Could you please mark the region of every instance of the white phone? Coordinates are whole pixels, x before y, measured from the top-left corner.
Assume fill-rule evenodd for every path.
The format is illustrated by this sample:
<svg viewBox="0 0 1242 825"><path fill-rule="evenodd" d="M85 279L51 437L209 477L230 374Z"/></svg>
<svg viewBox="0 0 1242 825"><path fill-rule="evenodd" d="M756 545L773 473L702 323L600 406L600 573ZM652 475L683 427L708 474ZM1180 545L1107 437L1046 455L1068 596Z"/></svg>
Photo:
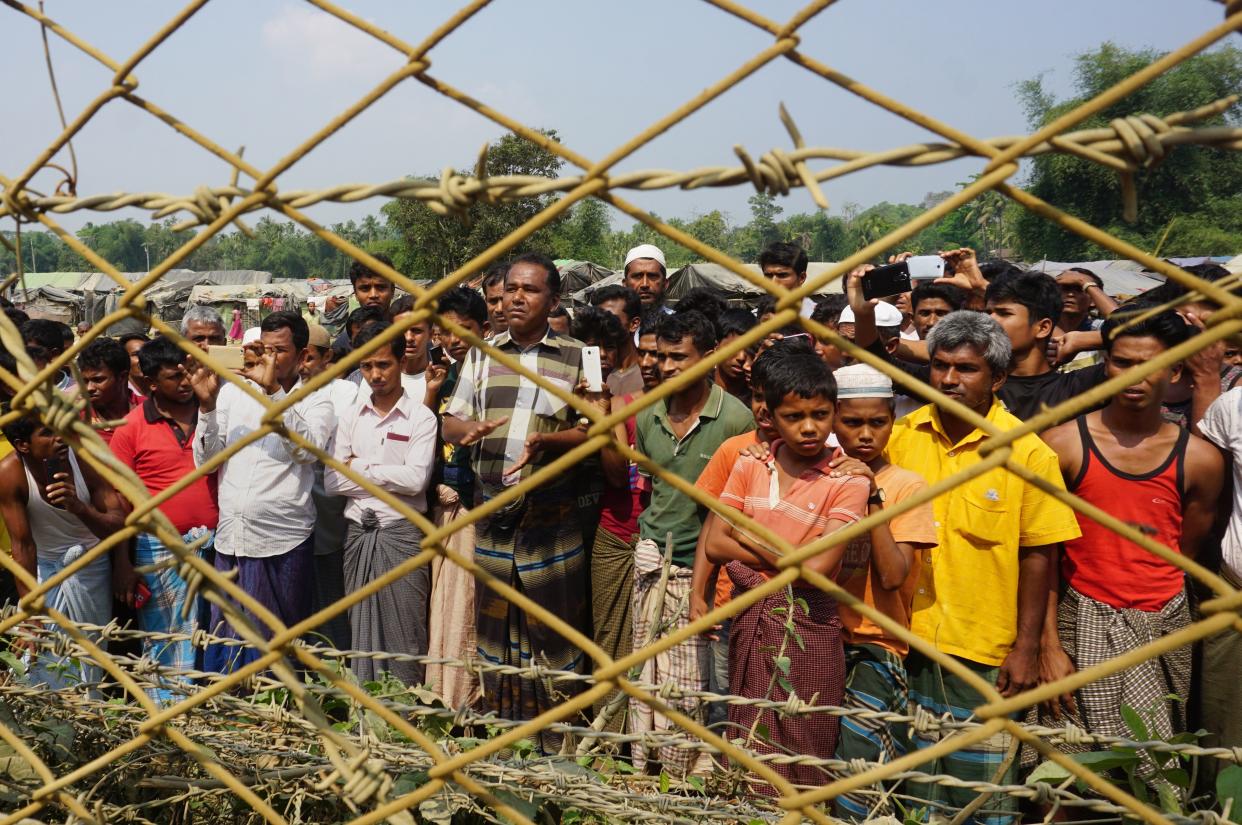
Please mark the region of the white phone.
<svg viewBox="0 0 1242 825"><path fill-rule="evenodd" d="M584 376L588 384L587 389L591 392L600 392L604 389L599 346L583 346L581 354Z"/></svg>
<svg viewBox="0 0 1242 825"><path fill-rule="evenodd" d="M906 260L909 276L912 281L927 280L933 280L944 277L944 261L940 256L934 255L927 256L914 256Z"/></svg>

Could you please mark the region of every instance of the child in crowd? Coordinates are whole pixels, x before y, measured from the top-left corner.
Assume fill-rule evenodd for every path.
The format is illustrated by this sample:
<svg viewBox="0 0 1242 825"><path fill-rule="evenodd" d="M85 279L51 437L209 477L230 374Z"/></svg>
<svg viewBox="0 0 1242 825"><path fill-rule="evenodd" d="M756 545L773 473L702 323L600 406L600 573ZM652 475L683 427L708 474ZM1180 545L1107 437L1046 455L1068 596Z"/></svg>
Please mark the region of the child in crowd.
<svg viewBox="0 0 1242 825"><path fill-rule="evenodd" d="M838 391L831 371L819 356L810 353L790 355L771 365L761 388L777 438L772 445L773 459L766 464L746 454L740 457L728 480L720 501L739 510L796 548L807 544L861 519L867 508L868 484L863 477L833 472L827 440L832 430ZM730 694L782 701L794 693L805 700L816 694L820 704L840 704L844 690L845 668L836 602L814 586L800 583L760 600L736 616L730 630ZM830 758L835 751L839 719L828 714L786 716L754 707L729 706L729 720L739 735L747 730L748 746L760 753L792 752ZM738 594L759 586L775 574L779 557L762 542L713 514L705 524L705 551L710 562L724 564ZM846 550L838 543L826 548L806 562L809 569L827 576L835 575ZM774 764L773 768L796 784L819 785L825 778L819 767ZM767 726L768 742L756 737L760 724ZM768 786L756 790L772 794Z"/></svg>

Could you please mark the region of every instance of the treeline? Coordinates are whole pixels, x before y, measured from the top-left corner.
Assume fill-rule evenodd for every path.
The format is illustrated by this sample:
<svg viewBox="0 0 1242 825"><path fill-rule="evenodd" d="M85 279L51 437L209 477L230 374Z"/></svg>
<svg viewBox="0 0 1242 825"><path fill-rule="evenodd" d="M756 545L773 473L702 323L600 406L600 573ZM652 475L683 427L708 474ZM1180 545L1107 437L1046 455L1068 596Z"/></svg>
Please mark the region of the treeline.
<svg viewBox="0 0 1242 825"><path fill-rule="evenodd" d="M1174 149L1164 161L1136 175L1140 218L1133 224L1123 222L1120 183L1115 172L1069 155L1044 155L1032 161L1021 184L1039 197L1150 252L1166 256L1227 255L1242 252L1242 153L1187 146ZM950 196L947 192L928 193L918 204L845 205L840 216L818 212L786 215L778 199L761 193L749 197L749 218L741 224L719 210L667 221L679 230L742 261L754 261L763 246L774 240L797 241L813 260L839 261ZM391 201L375 215L330 226L335 233L368 251L388 253L399 270L415 278L436 279L460 267L555 200L552 194L511 203L473 205L465 221L438 215L417 201ZM968 245L987 255L1026 260L1077 260L1113 256L990 191L947 215L899 247L923 252ZM210 239L180 265L194 270L255 269L271 271L277 277L345 278L350 261L330 245L294 224L263 218L254 225L254 238L233 230ZM641 224L616 229L610 206L588 199L528 238L516 251L538 250L617 268L631 245L650 241L662 246L672 267L701 258ZM1113 118L1143 112L1161 115L1195 108L1242 89L1242 50L1227 46L1193 57L1114 106L1082 123L1079 128L1106 126ZM1033 130L1160 57L1150 50L1127 50L1107 43L1073 60L1074 96L1056 99L1038 77L1019 85L1018 91ZM173 233L174 220L151 224L123 220L83 226L76 237L122 271L144 271L190 238L189 233ZM486 174L558 176L567 172L557 155L511 134L490 146ZM23 263L28 271L78 271L94 268L50 232L27 232L23 234ZM1197 125L1238 125L1242 107L1236 104L1224 114ZM0 272L14 271L17 263L11 251L0 247Z"/></svg>

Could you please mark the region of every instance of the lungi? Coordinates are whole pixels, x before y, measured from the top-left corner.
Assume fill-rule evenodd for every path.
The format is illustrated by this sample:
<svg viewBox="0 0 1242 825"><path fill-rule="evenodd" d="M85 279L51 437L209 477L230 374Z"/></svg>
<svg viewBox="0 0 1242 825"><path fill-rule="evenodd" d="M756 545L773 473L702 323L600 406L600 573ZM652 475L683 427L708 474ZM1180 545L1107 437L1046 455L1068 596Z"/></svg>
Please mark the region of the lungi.
<svg viewBox="0 0 1242 825"><path fill-rule="evenodd" d="M634 562L633 643L636 649L688 624L692 569L674 565L670 567L661 616L651 615L659 595L658 587L663 563L661 554L653 541L645 538L636 544ZM682 691L703 691L707 688L710 663L708 639L695 635L672 648L645 659L638 679L645 683L661 686L671 682ZM672 776L682 777L689 773L704 774L712 770L711 755L675 745L663 745L652 753L641 740L631 743L632 762L640 772L646 770L648 759L656 761ZM681 729L664 715L657 713L648 705L630 698L628 724L631 733L641 734ZM706 721L706 708L699 698L670 696L662 701L668 706L702 724Z"/></svg>
<svg viewBox="0 0 1242 825"><path fill-rule="evenodd" d="M424 656L428 642L428 607L431 585L430 564L424 564L349 608L352 647L357 650ZM344 556L345 582L347 593L359 590L419 553L423 535L417 526L402 519L381 525L373 511L364 509L361 524L349 522L346 533ZM359 657L351 660L350 666L360 681L375 681L385 670L406 686L420 685L424 680L424 665L418 662Z"/></svg>
<svg viewBox="0 0 1242 825"><path fill-rule="evenodd" d="M956 721L971 720L975 708L987 702L974 688L930 659L912 650L905 659L912 715L917 704L937 718L949 712ZM963 780L1009 784L1015 782L1017 771L1016 758L999 778L996 773L1006 759L1012 740L1011 734L1001 732L980 742L918 766L917 770L932 774L944 773ZM902 792L931 804L931 813L952 817L956 811L972 802L979 794L974 791L906 780ZM996 793L967 822L1001 825L1012 822L1017 808L1017 799ZM919 749L929 747L954 732L933 731L919 732L911 729L908 748ZM996 684L1000 666L990 666L958 658L960 662L986 681Z"/></svg>
<svg viewBox="0 0 1242 825"><path fill-rule="evenodd" d="M437 554L431 566L431 586L427 652L429 657L461 659L468 662L476 659L475 604L476 581L472 573ZM449 708L456 709L473 706L478 697L478 683L475 672L465 667L428 663L425 669L425 678L428 686L442 697ZM433 520L438 528L460 519L467 511L456 490L443 484L438 486L439 504ZM475 529L472 523L460 527L445 540L445 546L468 560L474 559L475 543Z"/></svg>
<svg viewBox="0 0 1242 825"><path fill-rule="evenodd" d="M594 642L614 660L630 655L633 648L634 549L632 544L623 540L601 526L596 532L591 557L591 590ZM625 702L602 729L620 733L625 723ZM596 702L592 711L597 715L616 698L618 691L612 691L603 699Z"/></svg>
<svg viewBox="0 0 1242 825"><path fill-rule="evenodd" d="M313 582L313 534L287 552L272 556L255 558L234 556L216 552L215 568L223 572L237 570L235 584L270 611L287 627L299 623L311 614ZM216 643L208 646L204 656L204 671L229 674L260 658L261 651L249 645L235 646ZM218 606L211 604L210 633L225 639L240 639L239 635ZM246 617L256 628L265 640L273 635L271 629L248 611L244 611Z"/></svg>
<svg viewBox="0 0 1242 825"><path fill-rule="evenodd" d="M841 705L844 690L845 670L841 638L841 627L835 600L816 588L792 588L786 588L757 602L734 617L730 631L730 693L749 698L765 698L778 703L791 697L782 682L791 687L798 698L809 702L814 696L816 705ZM838 737L839 717L824 713L787 716L778 711L750 706L729 705L728 718L734 728L730 738L744 737L748 749L758 754L787 753L833 758ZM820 786L831 778L822 767L770 764L773 770L798 785ZM725 566L738 596L768 581L762 574L735 560ZM767 783L754 786L757 793L774 795L776 791ZM788 673L776 665L777 655L789 658ZM787 631L786 622L791 620L801 644ZM767 737L749 734L760 727L767 727ZM806 611L795 602L798 598L806 601Z"/></svg>
<svg viewBox="0 0 1242 825"><path fill-rule="evenodd" d="M45 595L45 605L59 612L74 623L105 625L110 621L112 604L111 560L108 552L103 554L59 584L51 588ZM85 659L59 658L43 647L28 655L27 681L33 685L45 685L52 690L100 682L103 669ZM37 555L37 578L41 584L84 555L88 550L80 545L74 545L57 553L40 550ZM98 645L100 641L98 631L83 631L86 637ZM54 629L59 626L47 619L48 626Z"/></svg>
<svg viewBox="0 0 1242 825"><path fill-rule="evenodd" d="M575 493L570 483L536 489L517 501L477 523L475 560L487 573L508 584L579 631L585 631L588 579ZM528 667L536 664L547 669L580 672L586 667L584 654L566 638L486 586L476 588L478 657L486 663ZM482 707L507 719L532 719L582 689L580 684L485 671L482 675ZM544 731L538 744L545 754L559 751L561 736Z"/></svg>
<svg viewBox="0 0 1242 825"><path fill-rule="evenodd" d="M847 708L902 714L906 713L908 702L908 688L904 662L898 654L879 645L860 644L844 646L846 673L843 706ZM889 723L878 720L847 716L842 718L836 750L836 759L847 761L858 759L876 763L889 763L905 753L904 737L895 735ZM876 816L894 815L892 805L883 797L884 789L876 785L869 788L870 793L852 792L834 799L834 811L838 817L859 822L869 819L874 811Z"/></svg>
<svg viewBox="0 0 1242 825"><path fill-rule="evenodd" d="M188 586L176 567L163 567L157 571L140 574L151 595L146 603L136 610L139 627L147 632L191 635L198 625L198 604L186 605ZM153 660L162 668L185 671L195 668L195 650L190 639L174 640L155 640L146 637L142 641L142 656ZM136 541L135 566L140 567L160 564L174 555L156 536L141 532ZM180 698L183 692L164 687L147 688L148 695L159 704L171 704ZM154 676L160 684L189 685L185 676L173 673ZM211 531L204 527L195 527L181 537L188 543Z"/></svg>

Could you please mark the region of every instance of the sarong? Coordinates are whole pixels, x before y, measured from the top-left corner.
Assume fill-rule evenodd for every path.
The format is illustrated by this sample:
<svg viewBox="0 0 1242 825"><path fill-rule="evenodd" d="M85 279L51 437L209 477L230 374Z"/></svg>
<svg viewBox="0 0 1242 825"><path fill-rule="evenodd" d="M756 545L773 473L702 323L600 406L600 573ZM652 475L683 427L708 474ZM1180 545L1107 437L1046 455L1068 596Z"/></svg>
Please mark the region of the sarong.
<svg viewBox="0 0 1242 825"><path fill-rule="evenodd" d="M662 567L662 556L654 542L644 538L635 547L634 565L633 642L635 648L654 641L689 623L689 603L692 569L671 566L661 616L652 615L659 592L658 588ZM703 691L707 688L710 659L708 640L701 636L694 636L673 647L645 660L638 678L642 682L662 686L670 683L682 691ZM640 740L630 745L634 767L640 771L648 770L648 760L658 761L671 776L682 777L689 773L706 774L712 770L712 759L708 754L673 745L663 745L653 752ZM676 724L644 703L630 698L628 724L631 734L681 730ZM706 721L706 707L698 698L670 696L662 700L671 708L701 723Z"/></svg>
<svg viewBox="0 0 1242 825"><path fill-rule="evenodd" d="M845 670L841 638L841 627L835 600L816 588L786 588L757 602L734 617L730 633L730 693L749 698L765 698L778 703L791 697L780 681L785 680L799 699L821 705L841 705L844 690ZM730 738L744 737L747 749L759 754L801 754L830 759L835 754L840 718L824 713L785 715L776 710L730 705L727 713L732 727ZM813 766L770 764L773 770L797 785L820 786L832 779L823 768ZM725 567L739 595L767 582L765 576L735 560ZM774 796L774 788L765 783L752 786L755 792ZM776 665L777 655L789 658L788 674L782 672ZM786 621L791 620L802 645L786 629ZM806 611L795 603L798 598L806 601ZM767 737L762 736L761 727L767 727Z"/></svg>
<svg viewBox="0 0 1242 825"><path fill-rule="evenodd" d="M906 666L910 697L910 713L914 714L914 706L920 706L937 718L948 712L957 722L972 719L975 708L988 702L978 692L959 677L945 670L928 658L913 650L907 655ZM1016 780L1017 760L1013 760L1001 776L995 776L1008 755L1012 737L1006 733L998 733L988 739L918 766L916 770L931 774L944 773L963 780L1010 784ZM930 813L951 817L979 795L975 791L907 780L900 791L931 805ZM1017 799L996 793L967 822L1001 825L1012 822L1017 808ZM927 748L953 733L936 730L921 732L910 730L909 748L915 749ZM959 662L995 686L999 670L999 666L989 666L958 658Z"/></svg>
<svg viewBox="0 0 1242 825"><path fill-rule="evenodd" d="M147 632L191 635L197 627L198 605L186 605L188 586L175 567L164 567L154 572L140 574L151 595L145 604L136 610L139 628ZM181 671L192 670L195 665L195 650L190 638L175 640L155 640L145 637L142 641L142 655L155 661L160 667ZM159 564L174 556L156 536L141 532L136 541L135 566L140 567ZM178 674L159 674L152 677L160 684L170 686L147 688L148 695L159 704L170 704L182 697L188 684L186 677ZM210 531L203 526L191 530L182 536L187 543ZM172 689L172 685L181 685L182 691Z"/></svg>
<svg viewBox="0 0 1242 825"><path fill-rule="evenodd" d="M901 656L879 645L862 644L844 646L846 677L843 707L900 714L907 713L908 693L905 665ZM896 736L888 723L878 720L847 716L842 718L836 750L836 759L847 761L858 759L878 763L889 763L905 753L904 737ZM835 814L840 818L861 822L876 816L891 815L895 813L890 802L883 797L884 788L874 784L867 793L856 791L834 799Z"/></svg>
<svg viewBox="0 0 1242 825"><path fill-rule="evenodd" d="M594 642L614 660L627 656L632 652L633 636L634 550L632 545L600 526L596 532L591 557L591 593ZM626 703L622 703L602 729L619 733L624 727ZM613 691L594 704L593 713L597 715L618 696L618 691Z"/></svg>
<svg viewBox="0 0 1242 825"><path fill-rule="evenodd" d="M45 597L45 604L76 623L104 625L110 621L112 604L111 561L106 552L85 567L48 591ZM100 682L102 668L83 659L56 656L46 648L39 648L33 656L27 655L27 681L33 685L45 685L52 690ZM37 579L42 583L84 555L87 550L80 545L75 545L57 554L39 551L37 555ZM100 644L98 631L83 632L93 643ZM45 619L48 627L57 628L55 623Z"/></svg>
<svg viewBox="0 0 1242 825"><path fill-rule="evenodd" d="M427 652L429 657L452 658L469 662L476 660L475 605L476 582L472 573L438 555L431 566L431 586ZM478 697L478 682L474 671L468 668L429 663L424 670L427 685L442 697L449 708L456 709L473 706ZM442 483L438 488L439 502L433 519L438 528L462 517L468 511L462 505L457 491ZM471 523L459 528L445 540L445 546L468 560L474 559L475 529Z"/></svg>
<svg viewBox="0 0 1242 825"><path fill-rule="evenodd" d="M588 580L575 492L568 483L534 490L515 503L477 522L475 562L490 574L514 588L579 631L586 630ZM583 653L565 637L486 586L476 588L478 657L486 663L582 672L586 665ZM483 671L481 707L507 719L531 719L581 690L580 684ZM544 731L538 744L545 754L559 751L561 736Z"/></svg>
<svg viewBox="0 0 1242 825"><path fill-rule="evenodd" d="M430 565L424 564L349 608L352 649L422 656L427 652L428 628L428 602L431 588ZM402 519L381 526L373 510L363 510L361 525L350 521L347 527L344 553L345 585L348 593L357 591L419 553L423 533L413 524ZM376 681L385 670L406 686L420 685L424 679L424 665L418 662L361 657L350 660L350 667L360 681Z"/></svg>
<svg viewBox="0 0 1242 825"><path fill-rule="evenodd" d="M234 583L271 612L287 627L302 621L310 615L313 589L313 536L308 536L305 540L287 552L272 556L255 558L234 556L215 552L215 569L222 571L238 570ZM261 652L250 645L236 646L216 643L208 645L204 655L204 670L209 672L230 673L260 658ZM210 630L213 635L228 639L241 638L231 623L226 620L219 606L211 604ZM265 640L271 638L273 630L248 611L243 611L246 617Z"/></svg>

